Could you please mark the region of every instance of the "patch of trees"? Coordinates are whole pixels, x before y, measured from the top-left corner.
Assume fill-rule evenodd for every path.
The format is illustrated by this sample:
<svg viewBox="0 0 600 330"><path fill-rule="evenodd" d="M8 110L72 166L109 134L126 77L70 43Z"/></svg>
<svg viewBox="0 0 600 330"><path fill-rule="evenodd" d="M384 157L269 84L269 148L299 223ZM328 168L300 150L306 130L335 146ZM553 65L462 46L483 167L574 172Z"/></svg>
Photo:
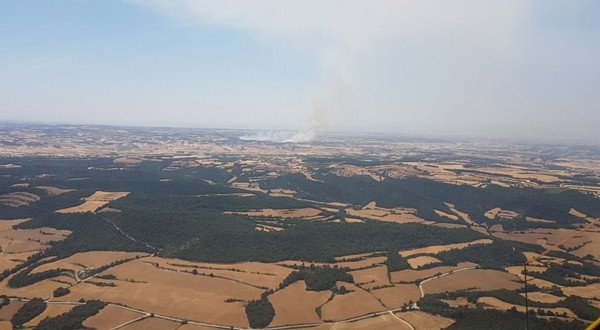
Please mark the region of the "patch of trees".
<svg viewBox="0 0 600 330"><path fill-rule="evenodd" d="M571 207L593 216L600 216L600 202L592 196L566 189L508 188L492 185L482 188L475 188L467 185L459 186L418 178L410 178L399 180L388 178L382 182L377 182L366 176L342 177L325 173L318 176L319 181L308 180L301 174L290 174L267 180L261 183L261 187L268 189L282 188L297 190L299 197L327 201L343 201L362 206L373 200L382 207L394 207L399 206L416 208L419 215L429 219L437 219L434 209L450 211L442 202L449 202L456 205L459 210L467 212L476 221L481 223L488 221L483 215L487 210L497 207L504 209L518 211L520 215L554 220L562 226L571 226L573 222L582 222L582 219L575 219L568 213Z"/></svg>
<svg viewBox="0 0 600 330"><path fill-rule="evenodd" d="M479 264L482 268L501 269L505 266L514 265L523 265L526 260L522 252L524 251L539 250L540 247L531 246L496 239L490 244L474 245L461 249L454 249L436 254L436 257L442 261L442 265L455 265L459 262L469 261ZM434 265L439 267L439 263Z"/></svg>
<svg viewBox="0 0 600 330"><path fill-rule="evenodd" d="M59 297L64 296L70 293L70 289L68 288L63 287L59 287L53 291L53 297Z"/></svg>
<svg viewBox="0 0 600 330"><path fill-rule="evenodd" d="M43 299L39 298L34 298L27 302L12 316L11 321L13 328L19 329L26 323L34 318L43 312L46 308L46 303Z"/></svg>
<svg viewBox="0 0 600 330"><path fill-rule="evenodd" d="M390 251L388 251L387 255L387 259L385 263L389 272L398 271L411 268L409 264L406 259L401 256L400 256L398 252Z"/></svg>
<svg viewBox="0 0 600 330"><path fill-rule="evenodd" d="M476 304L479 297L493 297L508 303L522 306L526 306L526 299L519 292L503 289L490 291L461 291L432 295L428 295L428 299L455 299L459 297L465 297L471 303ZM563 300L553 303L545 303L532 300L527 301L530 308L557 308L562 307L570 309L577 316L582 319L593 321L600 315L600 310L592 305L585 299L578 296L569 296ZM425 302L426 304L431 302L431 300Z"/></svg>
<svg viewBox="0 0 600 330"><path fill-rule="evenodd" d="M345 282L354 283L352 275L348 273L349 268L340 268L336 266L332 267L327 265L320 267L313 265L308 266L292 272L284 279L279 288L282 289L297 281L304 280L309 291L321 291L334 289L337 281L341 281Z"/></svg>
<svg viewBox="0 0 600 330"><path fill-rule="evenodd" d="M336 256L387 250L397 250L434 245L456 243L470 241L484 236L468 229L451 229L417 224L369 223L346 224L342 223L309 223L303 222L283 231L275 233L258 232L253 229L248 231L231 230L211 232L207 230L198 234L197 238L176 250L165 249L161 255L191 260L224 263L231 263L251 260L252 261L273 262L285 260L301 260L311 262L333 262Z"/></svg>
<svg viewBox="0 0 600 330"><path fill-rule="evenodd" d="M8 286L12 288L19 288L31 285L44 280L60 276L64 273L70 271L66 269L56 269L48 270L36 273L31 273L32 267L28 267L9 279Z"/></svg>
<svg viewBox="0 0 600 330"><path fill-rule="evenodd" d="M83 328L83 322L88 318L98 313L101 309L105 307L107 303L96 300L90 300L81 305L79 305L67 312L52 318L47 318L41 321L36 328L39 330L58 330L79 329Z"/></svg>
<svg viewBox="0 0 600 330"><path fill-rule="evenodd" d="M275 315L275 311L272 305L265 295L263 295L260 300L255 300L251 301L246 305L245 310L249 322L250 328L264 328L270 324L273 319Z"/></svg>
<svg viewBox="0 0 600 330"><path fill-rule="evenodd" d="M446 329L453 330L488 329L496 330L513 329L524 329L527 323L526 314L515 310L501 311L491 309L459 307L454 309L444 302L431 295L427 295L419 301L419 305L422 311L455 319L457 321ZM529 326L531 329L566 330L571 330L581 329L585 327L584 323L578 320L566 321L554 318L550 319L537 318L533 310L529 313Z"/></svg>
<svg viewBox="0 0 600 330"><path fill-rule="evenodd" d="M0 309L5 306L9 305L10 304L10 300L6 295L2 295L1 297L0 295L0 299L3 299L0 302Z"/></svg>
<svg viewBox="0 0 600 330"><path fill-rule="evenodd" d="M583 280L581 274L574 269L595 273L597 271L594 266L580 267L582 266L570 266L566 263L562 265L550 264L544 272L528 271L529 275L555 283L564 286L585 286L592 283L596 283L600 282L598 279L589 280ZM577 280L568 279L572 278Z"/></svg>

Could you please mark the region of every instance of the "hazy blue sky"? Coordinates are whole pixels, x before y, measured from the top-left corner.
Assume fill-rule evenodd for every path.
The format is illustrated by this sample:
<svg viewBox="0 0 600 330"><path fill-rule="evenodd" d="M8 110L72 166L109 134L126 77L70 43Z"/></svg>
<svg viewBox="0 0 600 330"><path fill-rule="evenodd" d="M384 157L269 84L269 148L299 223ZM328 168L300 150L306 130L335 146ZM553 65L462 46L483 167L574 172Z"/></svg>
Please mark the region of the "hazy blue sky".
<svg viewBox="0 0 600 330"><path fill-rule="evenodd" d="M489 1L319 0L234 0L150 0L146 1L88 0L5 0L0 5L0 121L22 121L107 124L283 129L384 131L405 134L458 134L482 136L567 139L600 141L600 1L508 0Z"/></svg>

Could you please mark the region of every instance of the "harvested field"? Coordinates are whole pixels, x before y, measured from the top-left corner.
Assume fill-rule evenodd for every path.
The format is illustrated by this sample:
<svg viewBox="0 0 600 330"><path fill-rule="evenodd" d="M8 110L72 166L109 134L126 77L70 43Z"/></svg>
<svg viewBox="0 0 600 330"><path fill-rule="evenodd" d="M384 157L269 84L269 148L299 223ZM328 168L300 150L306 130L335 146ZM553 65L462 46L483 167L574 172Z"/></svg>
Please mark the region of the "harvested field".
<svg viewBox="0 0 600 330"><path fill-rule="evenodd" d="M482 291L501 289L515 290L523 287L519 281L518 277L501 271L481 269L474 269L457 272L422 284L423 290L427 293L437 293L450 292L475 288Z"/></svg>
<svg viewBox="0 0 600 330"><path fill-rule="evenodd" d="M362 268L380 264L384 264L387 259L387 257L373 257L365 259L356 261L342 261L335 263L340 267L346 267L352 269Z"/></svg>
<svg viewBox="0 0 600 330"><path fill-rule="evenodd" d="M503 210L502 209L497 207L497 208L492 209L485 212L484 215L487 218L491 220L495 219L499 212Z"/></svg>
<svg viewBox="0 0 600 330"><path fill-rule="evenodd" d="M382 286L390 284L388 277L387 268L386 266L377 266L377 267L359 270L353 271L349 273L353 276L355 282L361 287L366 289L370 289L377 286Z"/></svg>
<svg viewBox="0 0 600 330"><path fill-rule="evenodd" d="M442 223L434 223L433 226L436 226L444 228L467 228L467 226L463 224ZM475 228L479 228L477 227L472 227L472 229Z"/></svg>
<svg viewBox="0 0 600 330"><path fill-rule="evenodd" d="M560 297L550 294L542 292L529 292L528 295L528 299L532 301L535 301L543 303L556 303L565 299L564 297ZM523 292L522 296L526 296Z"/></svg>
<svg viewBox="0 0 600 330"><path fill-rule="evenodd" d="M335 258L336 261L342 261L358 259L365 259L371 257L378 252L369 252L367 253L355 254L342 256L336 257ZM383 251L379 251L380 254L381 253L385 251Z"/></svg>
<svg viewBox="0 0 600 330"><path fill-rule="evenodd" d="M452 325L455 321L449 318L442 317L433 315L419 311L408 311L410 312L395 313L400 317L408 322L417 330L435 330L444 329Z"/></svg>
<svg viewBox="0 0 600 330"><path fill-rule="evenodd" d="M393 309L400 308L406 304L409 304L410 301L415 302L420 299L420 291L416 285L412 284L397 284L392 287L388 287L381 289L371 290L371 294L377 298L389 309Z"/></svg>
<svg viewBox="0 0 600 330"><path fill-rule="evenodd" d="M182 325L176 330L214 330L219 329L214 327L210 327L199 325L193 324L187 323L189 324Z"/></svg>
<svg viewBox="0 0 600 330"><path fill-rule="evenodd" d="M545 280L533 277L529 273L528 278L528 284L535 285L541 288L551 288L556 285L555 283ZM524 280L524 275L522 274L523 268L522 266L511 266L504 268L510 273L520 278L518 279ZM545 271L548 267L534 266L528 266L528 271L536 271L541 272Z"/></svg>
<svg viewBox="0 0 600 330"><path fill-rule="evenodd" d="M61 213L76 213L95 212L103 207L110 202L124 197L130 194L127 192L113 192L97 191L89 197L84 198L84 203L79 205L67 208L61 209L54 212Z"/></svg>
<svg viewBox="0 0 600 330"><path fill-rule="evenodd" d="M320 292L310 291L306 291L306 285L304 281L298 281L287 287L282 290L276 292L268 297L275 310L275 317L269 326L277 326L308 323L317 323L321 321L315 311L317 307L325 303L329 299L332 294L329 290Z"/></svg>
<svg viewBox="0 0 600 330"><path fill-rule="evenodd" d="M321 210L313 208L303 208L301 209L269 209L253 210L245 212L224 212L227 214L234 214L247 216L252 217L261 217L284 218L293 218L306 219L313 220L322 217L317 217L321 214Z"/></svg>
<svg viewBox="0 0 600 330"><path fill-rule="evenodd" d="M572 208L569 210L569 214L579 218L586 218L587 216L587 215Z"/></svg>
<svg viewBox="0 0 600 330"><path fill-rule="evenodd" d="M83 324L86 327L100 329L111 329L115 327L134 320L139 318L144 315L142 314L121 308L110 306L106 306L97 314L87 319Z"/></svg>
<svg viewBox="0 0 600 330"><path fill-rule="evenodd" d="M365 291L350 283L338 282L337 287L344 286L349 290L354 291L347 294L337 295L333 299L322 306L322 320L342 320L375 312L384 310L384 308L372 295Z"/></svg>
<svg viewBox="0 0 600 330"><path fill-rule="evenodd" d="M5 306L0 309L0 321L10 321L12 317L25 303L25 302L16 301L12 301L8 304L10 305ZM12 325L11 328L12 330Z"/></svg>
<svg viewBox="0 0 600 330"><path fill-rule="evenodd" d="M477 300L485 305L485 306L500 310L505 310L503 311L509 310L514 307L520 312L525 312L525 306L510 304L493 297L481 297ZM566 313L568 317L573 318L577 317L570 309L566 308L558 307L560 308L539 308L542 310L546 312L546 313L550 311L556 314L561 314Z"/></svg>
<svg viewBox="0 0 600 330"><path fill-rule="evenodd" d="M119 165L135 165L139 164L143 162L141 159L127 158L123 157L121 158L117 158L113 160L113 163Z"/></svg>
<svg viewBox="0 0 600 330"><path fill-rule="evenodd" d="M0 282L0 292L9 296L14 296L32 299L37 297L45 299L52 298L54 290L60 287L65 287L65 284L50 280L45 280L20 288L9 288L6 281Z"/></svg>
<svg viewBox="0 0 600 330"><path fill-rule="evenodd" d="M567 295L574 295L589 299L600 299L600 283L595 283L586 286L576 287L561 287L562 291Z"/></svg>
<svg viewBox="0 0 600 330"><path fill-rule="evenodd" d="M33 327L35 326L46 317L54 317L66 312L70 311L76 305L58 304L47 304L46 310L39 315L30 321L25 324L25 327Z"/></svg>
<svg viewBox="0 0 600 330"><path fill-rule="evenodd" d="M470 217L467 213L457 210L454 205L449 203L445 203L445 204L450 210L451 211L468 224L473 225L477 225Z"/></svg>
<svg viewBox="0 0 600 330"><path fill-rule="evenodd" d="M50 243L64 240L71 232L64 230L59 230L52 228L42 227L44 228L17 230L6 230L0 232L0 246L5 254L11 254L35 251L42 251L48 248Z"/></svg>
<svg viewBox="0 0 600 330"><path fill-rule="evenodd" d="M250 262L234 264L215 264L191 262L178 259L168 259L156 257L144 258L144 261L152 263L158 263L161 267L172 270L182 272L190 272L194 269L197 269L198 273L213 274L213 275L237 281L260 287L266 287L270 289L277 289L279 285L293 270L289 268L273 264L254 262Z"/></svg>
<svg viewBox="0 0 600 330"><path fill-rule="evenodd" d="M24 219L4 220L0 220L0 232L10 230L12 229L12 227L24 222L31 220L31 218L26 218L28 219Z"/></svg>
<svg viewBox="0 0 600 330"><path fill-rule="evenodd" d="M255 226L255 230L259 231L270 232L276 232L284 230L282 227L278 227L266 225L258 224Z"/></svg>
<svg viewBox="0 0 600 330"><path fill-rule="evenodd" d="M470 246L475 245L491 244L493 241L490 239L480 239L471 242L451 244L445 245L431 246L420 248L400 251L399 254L403 257L408 257L412 255L419 254L436 254L444 251L448 251L454 249L463 249Z"/></svg>
<svg viewBox="0 0 600 330"><path fill-rule="evenodd" d="M174 330L180 327L181 323L169 320L162 319L154 317L149 317L142 320L133 323L118 329L123 330Z"/></svg>
<svg viewBox="0 0 600 330"><path fill-rule="evenodd" d="M415 270L409 269L390 273L392 283L414 283L416 280L429 278L439 273L444 273L462 268L476 266L477 264L469 262L462 262L457 264L457 266L443 266L422 270Z"/></svg>
<svg viewBox="0 0 600 330"><path fill-rule="evenodd" d="M36 186L35 188L42 190L48 195L51 196L56 196L64 194L73 191L75 191L75 189L64 189L52 186Z"/></svg>
<svg viewBox="0 0 600 330"><path fill-rule="evenodd" d="M378 209L364 209L356 210L352 208L347 208L346 212L349 216L357 218L364 218L377 221L400 223L417 223L424 222L425 220L416 216L414 210Z"/></svg>
<svg viewBox="0 0 600 330"><path fill-rule="evenodd" d="M33 273L39 272L52 269L71 269L77 271L85 269L85 268L92 269L107 265L115 261L134 258L137 256L146 256L149 254L141 252L140 253L130 252L106 251L93 251L89 252L77 253L67 258L58 260L50 263L44 264L34 269Z"/></svg>
<svg viewBox="0 0 600 330"><path fill-rule="evenodd" d="M354 218L350 218L346 217L345 220L345 222L350 223L364 223L364 221L360 219Z"/></svg>
<svg viewBox="0 0 600 330"><path fill-rule="evenodd" d="M71 288L71 294L66 299L70 300L89 299L98 299L103 301L123 304L150 312L190 320L194 320L239 327L248 327L243 302L226 303L226 299L237 299L243 301L258 299L264 290L230 280L181 272L162 270L142 260L135 260L110 269L101 274L114 274L119 280L113 281L118 287L100 287L87 283L83 283Z"/></svg>
<svg viewBox="0 0 600 330"><path fill-rule="evenodd" d="M0 195L0 205L16 208L21 207L26 207L35 202L39 201L40 197L32 193L26 192L12 192L4 195Z"/></svg>
<svg viewBox="0 0 600 330"><path fill-rule="evenodd" d="M459 217L455 215L451 214L449 214L445 212L439 210L435 210L435 212L438 216L447 218L455 221L459 220Z"/></svg>
<svg viewBox="0 0 600 330"><path fill-rule="evenodd" d="M468 301L466 297L459 297L453 300L446 299L442 299L440 300L446 303L451 307L455 308L463 306L465 307L472 308L476 308L475 304Z"/></svg>
<svg viewBox="0 0 600 330"><path fill-rule="evenodd" d="M340 330L370 330L374 329L381 330L411 330L411 328L393 315L389 314L385 314L376 317L368 318L353 322L337 323L331 327L331 329Z"/></svg>
<svg viewBox="0 0 600 330"><path fill-rule="evenodd" d="M31 252L15 253L10 254L2 253L0 255L0 272L1 272L7 269L10 269L17 265L26 261L28 257L29 257L39 252L37 251L29 251Z"/></svg>
<svg viewBox="0 0 600 330"><path fill-rule="evenodd" d="M442 262L438 259L430 256L420 256L413 258L407 259L407 261L411 267L411 268L416 269L423 266L431 264Z"/></svg>

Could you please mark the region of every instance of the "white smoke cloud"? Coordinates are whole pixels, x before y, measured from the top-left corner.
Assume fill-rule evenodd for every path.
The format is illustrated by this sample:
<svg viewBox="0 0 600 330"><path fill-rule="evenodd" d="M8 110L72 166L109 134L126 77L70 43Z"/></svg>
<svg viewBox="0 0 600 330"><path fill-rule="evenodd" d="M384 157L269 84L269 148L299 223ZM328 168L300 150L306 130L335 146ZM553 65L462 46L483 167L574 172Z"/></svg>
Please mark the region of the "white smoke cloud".
<svg viewBox="0 0 600 330"><path fill-rule="evenodd" d="M183 25L217 26L249 32L260 38L265 37L281 38L293 46L308 47L321 54L322 77L317 94L310 96L315 100L306 128L298 133L280 132L268 132L255 136L246 136L245 139L284 142L305 142L314 140L321 132L330 128L346 129L346 122L360 125L362 121L379 122L389 127L390 120L383 116L369 116L367 106L373 106L373 100L363 103L363 78L361 74L367 58L381 47L401 47L404 40L420 39L457 45L476 58L493 58L498 61L510 61L519 51L520 36L530 22L530 2L520 0L508 0L494 1L468 0L441 1L431 0L254 0L131 0L177 18ZM397 105L406 112L415 111L410 103ZM478 91L473 91L472 95L479 95ZM426 100L422 102L427 106L430 102ZM475 104L475 108L481 108L481 104ZM473 70L477 76L478 69Z"/></svg>
<svg viewBox="0 0 600 330"><path fill-rule="evenodd" d="M308 143L314 141L316 137L316 132L309 130L304 131L295 132L281 131L276 131L260 132L253 134L245 135L240 137L240 140L249 141L269 142L280 143Z"/></svg>

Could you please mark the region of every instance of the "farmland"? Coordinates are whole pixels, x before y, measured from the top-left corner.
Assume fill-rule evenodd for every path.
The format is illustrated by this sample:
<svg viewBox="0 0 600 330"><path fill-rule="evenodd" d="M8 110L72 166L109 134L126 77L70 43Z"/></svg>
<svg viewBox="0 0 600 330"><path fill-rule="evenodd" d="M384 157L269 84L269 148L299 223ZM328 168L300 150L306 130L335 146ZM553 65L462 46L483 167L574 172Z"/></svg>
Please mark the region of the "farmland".
<svg viewBox="0 0 600 330"><path fill-rule="evenodd" d="M102 128L32 126L13 130L9 138L0 134L0 292L9 303L0 310L0 323L7 325L28 299L43 298L48 307L25 324L33 327L45 319L101 329L192 329L294 326L317 329L439 329L486 321L469 313L478 311L504 325L524 318L524 263L528 261L529 302L539 329L553 323L563 328L588 323L599 310L600 252L600 201L598 197L600 153L584 147L545 146L539 150L529 145L493 145L483 151L477 144L423 141L390 137L323 136L321 141L305 144L272 143L240 140L238 131ZM42 131L52 143L30 145L25 142Z"/></svg>

